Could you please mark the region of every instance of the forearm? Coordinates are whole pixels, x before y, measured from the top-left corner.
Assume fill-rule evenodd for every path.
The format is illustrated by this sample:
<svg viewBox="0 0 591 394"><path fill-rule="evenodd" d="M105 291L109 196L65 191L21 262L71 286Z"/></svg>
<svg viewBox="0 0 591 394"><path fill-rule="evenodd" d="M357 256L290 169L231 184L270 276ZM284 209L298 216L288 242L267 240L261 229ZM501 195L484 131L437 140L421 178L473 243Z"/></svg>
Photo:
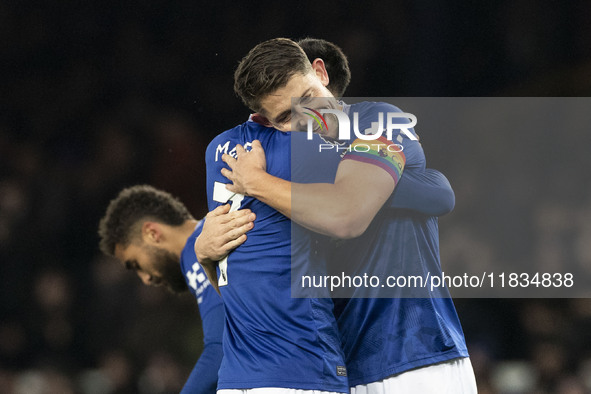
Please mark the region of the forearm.
<svg viewBox="0 0 591 394"><path fill-rule="evenodd" d="M303 184L290 182L264 172L257 176L256 182L249 183L246 193L251 196L270 206L299 224L313 231L327 235L336 236L335 229L344 227L343 222L351 211L351 204L346 203L351 199L338 199L339 195L343 196L344 192L335 184Z"/></svg>
<svg viewBox="0 0 591 394"><path fill-rule="evenodd" d="M195 255L199 264L200 264L208 279L215 290L219 293L218 281L216 268L220 258L217 253L211 251L211 242L209 242L207 236L202 232L196 239L194 246ZM211 257L215 255L217 257Z"/></svg>
<svg viewBox="0 0 591 394"><path fill-rule="evenodd" d="M395 184L386 172L362 163L355 163L349 162L342 165L350 171L345 170L338 174L334 183L314 183L310 184L294 183L263 173L256 176L256 181L250 183L246 190L247 194L258 199L277 210L302 226L319 233L337 238L352 238L362 234L383 204L391 194Z"/></svg>
<svg viewBox="0 0 591 394"><path fill-rule="evenodd" d="M350 198L340 185L323 183L307 184L292 183L292 202L291 219L302 226L318 233L338 238L348 238L357 235L351 228L355 202L353 198Z"/></svg>
<svg viewBox="0 0 591 394"><path fill-rule="evenodd" d="M198 361L194 367L183 388L181 394L211 393L215 392L217 385L217 374L222 358L222 347L221 343L212 343L205 346L201 355Z"/></svg>
<svg viewBox="0 0 591 394"><path fill-rule="evenodd" d="M244 184L246 194L257 199L273 208L302 226L319 233L332 236L338 236L335 230L346 228L345 222L352 210L351 198L341 198L347 194L341 185L323 183L309 184L294 183L271 175L261 170L257 175L249 178L253 181Z"/></svg>
<svg viewBox="0 0 591 394"><path fill-rule="evenodd" d="M211 259L208 254L203 254L198 252L203 249L198 246L197 241L195 245L195 249L197 260L202 266L213 265L217 264L218 260Z"/></svg>
<svg viewBox="0 0 591 394"><path fill-rule="evenodd" d="M221 295L219 288L217 272L217 261L212 261L204 262L198 261L206 275L211 285L218 294Z"/></svg>
<svg viewBox="0 0 591 394"><path fill-rule="evenodd" d="M287 181L262 171L256 182L252 183L247 190L247 194L270 206L284 215L291 218L292 214L292 182Z"/></svg>
<svg viewBox="0 0 591 394"><path fill-rule="evenodd" d="M385 187L378 189L373 188L363 183L346 181L342 182L337 181L333 184L292 184L292 220L313 231L336 238L353 238L361 235L367 228L379 210L390 195L393 185L384 185ZM373 189L373 193L367 192Z"/></svg>
<svg viewBox="0 0 591 394"><path fill-rule="evenodd" d="M182 394L207 393L214 393L217 385L217 373L220 366L223 354L222 345L222 334L225 320L223 306L221 303L214 307L204 316L202 316L202 323L204 342L203 350L183 389Z"/></svg>
<svg viewBox="0 0 591 394"><path fill-rule="evenodd" d="M256 215L247 209L231 212L229 212L230 205L226 204L215 209L208 214L203 222L200 232L195 241L194 248L195 255L205 272L212 285L219 294L216 266L221 259L245 241L247 237L245 233L252 228Z"/></svg>
<svg viewBox="0 0 591 394"><path fill-rule="evenodd" d="M407 170L397 186L393 197L388 206L397 209L408 209L420 212L427 215L434 216L440 216L448 213L453 210L455 203L455 196L450 184L446 177L437 170L429 169L422 171Z"/></svg>
<svg viewBox="0 0 591 394"><path fill-rule="evenodd" d="M382 148L390 146L382 140L370 155L371 159L345 156L339 165L334 183L326 183L304 184L292 183L268 174L262 149L257 141L253 141L253 149L245 154L243 147L237 146L237 159L223 154L222 159L231 169L221 169L222 174L233 183L225 186L231 192L244 194L255 198L272 207L301 225L316 232L339 238L352 238L362 234L384 203L390 196L402 172L404 165L404 156L401 152L396 154L384 153Z"/></svg>

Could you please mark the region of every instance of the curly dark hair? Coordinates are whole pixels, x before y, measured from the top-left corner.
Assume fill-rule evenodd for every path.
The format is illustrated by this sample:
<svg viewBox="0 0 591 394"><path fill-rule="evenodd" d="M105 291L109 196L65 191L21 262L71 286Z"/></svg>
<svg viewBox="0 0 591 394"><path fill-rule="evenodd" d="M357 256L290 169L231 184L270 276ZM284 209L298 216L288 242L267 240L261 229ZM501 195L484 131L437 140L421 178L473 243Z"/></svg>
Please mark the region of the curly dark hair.
<svg viewBox="0 0 591 394"><path fill-rule="evenodd" d="M149 219L173 226L180 226L187 220L194 219L186 207L179 200L168 193L147 185L137 185L122 190L117 197L110 202L105 215L100 221L98 231L100 239L100 249L104 254L113 256L117 244L124 246L129 245L135 232L139 232L139 223L143 220Z"/></svg>
<svg viewBox="0 0 591 394"><path fill-rule="evenodd" d="M307 37L296 42L304 51L311 63L318 58L323 59L329 78L329 85L326 87L332 92L335 97L342 97L351 80L351 74L347 58L340 47L331 42L321 39Z"/></svg>
<svg viewBox="0 0 591 394"><path fill-rule="evenodd" d="M246 106L255 112L261 112L261 99L270 93L286 85L290 78L297 73L305 74L311 70L311 64L302 48L292 40L285 38L276 38L261 43L254 47L240 62L234 74L234 91L242 100Z"/></svg>

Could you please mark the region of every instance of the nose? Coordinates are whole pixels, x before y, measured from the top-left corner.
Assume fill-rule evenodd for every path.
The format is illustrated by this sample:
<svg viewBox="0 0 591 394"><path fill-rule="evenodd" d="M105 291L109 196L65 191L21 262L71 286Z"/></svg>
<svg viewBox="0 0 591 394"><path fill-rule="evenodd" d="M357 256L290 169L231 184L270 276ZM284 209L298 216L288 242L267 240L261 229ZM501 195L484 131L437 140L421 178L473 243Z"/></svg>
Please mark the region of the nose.
<svg viewBox="0 0 591 394"><path fill-rule="evenodd" d="M152 276L149 274L141 271L137 271L137 274L145 285L151 285L152 283Z"/></svg>
<svg viewBox="0 0 591 394"><path fill-rule="evenodd" d="M302 111L301 111L294 112L291 122L290 127L291 131L306 131L309 117Z"/></svg>
<svg viewBox="0 0 591 394"><path fill-rule="evenodd" d="M307 130L307 119L300 115L295 123L294 127L296 131L301 131L303 132Z"/></svg>

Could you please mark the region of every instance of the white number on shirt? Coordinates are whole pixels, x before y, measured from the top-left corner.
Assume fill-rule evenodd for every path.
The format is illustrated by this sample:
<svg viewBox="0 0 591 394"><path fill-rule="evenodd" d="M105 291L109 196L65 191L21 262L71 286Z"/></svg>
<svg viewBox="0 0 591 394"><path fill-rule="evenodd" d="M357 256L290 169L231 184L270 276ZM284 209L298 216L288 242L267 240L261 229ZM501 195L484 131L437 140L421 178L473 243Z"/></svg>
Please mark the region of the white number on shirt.
<svg viewBox="0 0 591 394"><path fill-rule="evenodd" d="M224 203L231 202L230 212L237 211L240 207L241 203L245 196L241 194L231 192L226 189L226 184L218 182L214 182L213 197L213 201ZM218 286L224 286L228 284L227 261L227 256L220 260L219 263L220 276L218 279Z"/></svg>

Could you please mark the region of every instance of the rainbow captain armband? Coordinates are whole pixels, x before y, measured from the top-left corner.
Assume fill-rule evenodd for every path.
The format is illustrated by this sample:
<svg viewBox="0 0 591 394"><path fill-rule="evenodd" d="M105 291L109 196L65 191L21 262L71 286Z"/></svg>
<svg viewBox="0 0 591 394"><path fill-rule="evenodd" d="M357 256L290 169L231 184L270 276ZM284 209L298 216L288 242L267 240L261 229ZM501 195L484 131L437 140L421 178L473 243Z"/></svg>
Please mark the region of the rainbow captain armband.
<svg viewBox="0 0 591 394"><path fill-rule="evenodd" d="M368 140L356 139L349 147L342 160L355 160L378 166L388 172L393 178L395 183L398 183L406 161L406 158L403 152L403 147L390 141L383 136L373 140Z"/></svg>

